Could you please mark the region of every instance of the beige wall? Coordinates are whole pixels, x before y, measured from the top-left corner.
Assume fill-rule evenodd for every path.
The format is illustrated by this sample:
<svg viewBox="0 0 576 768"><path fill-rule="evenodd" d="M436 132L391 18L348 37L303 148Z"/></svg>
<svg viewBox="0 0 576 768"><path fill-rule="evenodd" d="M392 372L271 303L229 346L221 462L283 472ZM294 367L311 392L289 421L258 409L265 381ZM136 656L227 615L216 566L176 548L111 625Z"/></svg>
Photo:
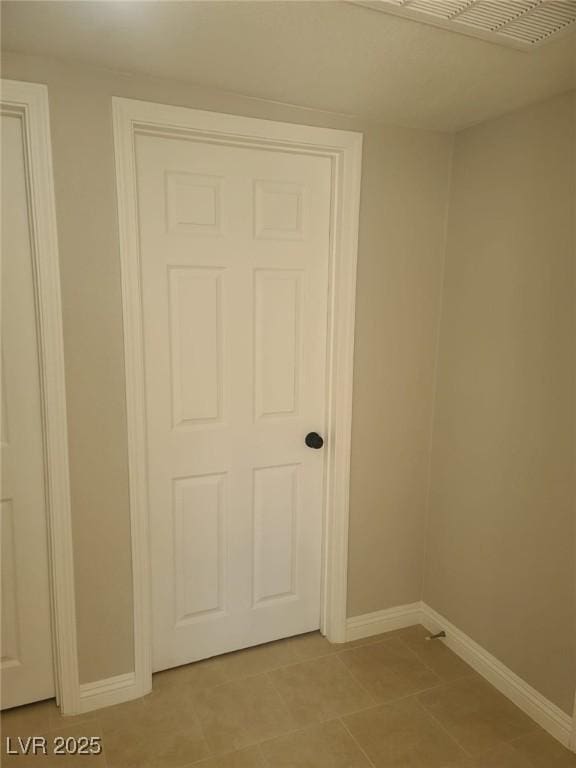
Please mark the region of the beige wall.
<svg viewBox="0 0 576 768"><path fill-rule="evenodd" d="M429 531L424 597L427 602L566 712L572 713L576 675L575 612L574 417L575 395L574 360L574 100L570 94L461 132L456 138L451 196L433 441Z"/></svg>
<svg viewBox="0 0 576 768"><path fill-rule="evenodd" d="M439 296L441 289L451 138L383 130L364 160L357 301L353 427L352 446L350 558L348 616L355 616L421 599L432 410Z"/></svg>
<svg viewBox="0 0 576 768"><path fill-rule="evenodd" d="M416 600L420 598L434 347L438 316L443 232L451 141L447 135L362 124L352 119L204 90L184 84L115 73L6 52L3 58L3 77L45 83L49 86L62 283L81 682L92 681L132 670L131 589L126 430L120 281L110 97L116 95L272 119L365 131L364 171L361 208L352 472L349 614L358 614Z"/></svg>

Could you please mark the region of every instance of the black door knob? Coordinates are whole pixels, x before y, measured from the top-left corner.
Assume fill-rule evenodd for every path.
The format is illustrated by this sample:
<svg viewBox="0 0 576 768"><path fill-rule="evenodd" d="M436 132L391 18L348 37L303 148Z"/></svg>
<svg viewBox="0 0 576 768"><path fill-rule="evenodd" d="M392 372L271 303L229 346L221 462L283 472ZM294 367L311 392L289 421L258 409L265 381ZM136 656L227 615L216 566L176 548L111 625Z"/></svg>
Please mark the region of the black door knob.
<svg viewBox="0 0 576 768"><path fill-rule="evenodd" d="M315 449L319 449L323 446L324 442L322 437L318 433L314 432L311 432L306 435L305 444L309 447Z"/></svg>

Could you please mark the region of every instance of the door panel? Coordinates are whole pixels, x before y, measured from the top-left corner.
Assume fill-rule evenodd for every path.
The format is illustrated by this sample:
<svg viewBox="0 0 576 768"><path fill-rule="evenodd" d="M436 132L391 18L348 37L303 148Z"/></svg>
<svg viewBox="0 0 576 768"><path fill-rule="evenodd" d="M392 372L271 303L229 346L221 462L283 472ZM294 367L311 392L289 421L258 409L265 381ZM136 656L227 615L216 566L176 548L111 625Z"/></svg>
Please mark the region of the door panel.
<svg viewBox="0 0 576 768"><path fill-rule="evenodd" d="M308 431L324 432L331 166L328 158L193 141L182 138L139 135L136 140L147 417L148 468L152 547L154 670L319 628L320 602L324 452L308 449L303 442Z"/></svg>
<svg viewBox="0 0 576 768"><path fill-rule="evenodd" d="M256 414L257 419L277 417L283 415L296 415L298 407L298 398L301 387L301 289L301 272L296 270L287 271L277 270L256 270L255 275L255 369L254 373Z"/></svg>
<svg viewBox="0 0 576 768"><path fill-rule="evenodd" d="M225 509L224 487L226 476L222 474L180 479L174 482L174 501L175 565L175 581L177 608L176 625L181 626L198 618L224 612L224 573L225 551L224 535Z"/></svg>
<svg viewBox="0 0 576 768"><path fill-rule="evenodd" d="M254 556L253 605L281 599L294 598L298 597L297 572L297 524L299 516L299 505L298 482L299 464L277 467L262 467L254 470L254 541L253 548Z"/></svg>
<svg viewBox="0 0 576 768"><path fill-rule="evenodd" d="M221 271L187 267L169 269L169 304L171 323L169 334L172 346L172 370L173 426L179 428L221 421L223 414L222 381L222 328Z"/></svg>
<svg viewBox="0 0 576 768"><path fill-rule="evenodd" d="M43 440L35 289L27 194L27 172L23 147L23 127L19 115L2 114L2 263L1 278L2 304L2 411L1 546L2 568L2 647L1 654L2 704L4 708L53 697L54 689L50 618L50 606Z"/></svg>

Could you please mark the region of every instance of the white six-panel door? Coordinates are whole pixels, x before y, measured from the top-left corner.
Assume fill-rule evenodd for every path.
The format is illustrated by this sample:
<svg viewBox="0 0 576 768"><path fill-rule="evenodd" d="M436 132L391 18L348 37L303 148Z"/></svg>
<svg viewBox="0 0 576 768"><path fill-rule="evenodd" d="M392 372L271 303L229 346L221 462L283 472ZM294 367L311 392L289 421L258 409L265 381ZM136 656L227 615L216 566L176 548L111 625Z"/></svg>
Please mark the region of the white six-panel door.
<svg viewBox="0 0 576 768"><path fill-rule="evenodd" d="M2 320L1 415L1 527L2 597L1 673L3 709L54 696L45 483L45 459L44 455L35 285L30 228L23 126L21 115L2 114L2 248L1 277Z"/></svg>
<svg viewBox="0 0 576 768"><path fill-rule="evenodd" d="M307 448L304 441L308 431L324 432L331 163L328 158L141 134L136 145L147 412L148 473L152 548L153 614L153 668L157 670L320 627L320 606L324 451Z"/></svg>

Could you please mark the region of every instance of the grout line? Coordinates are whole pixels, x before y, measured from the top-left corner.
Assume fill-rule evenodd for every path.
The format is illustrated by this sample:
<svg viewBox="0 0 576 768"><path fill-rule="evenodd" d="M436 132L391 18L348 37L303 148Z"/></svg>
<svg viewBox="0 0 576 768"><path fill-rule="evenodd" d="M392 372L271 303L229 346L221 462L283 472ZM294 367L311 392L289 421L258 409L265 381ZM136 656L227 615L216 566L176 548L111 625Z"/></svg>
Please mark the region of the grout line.
<svg viewBox="0 0 576 768"><path fill-rule="evenodd" d="M328 652L304 658L299 658L293 661L268 668L231 677L224 681L213 686L206 686L201 690L209 690L256 677L308 663L331 657L338 657L340 654L370 645L374 645L389 641L391 638L385 637L381 637L371 642L367 642L348 648L339 649L339 644L333 644ZM202 663L202 660L196 662L192 662L188 665L182 665L182 667L187 667L195 664ZM248 649L242 649L230 653L239 654ZM227 654L223 654L222 656L210 657L216 659L223 659ZM264 647L265 645L254 647Z"/></svg>
<svg viewBox="0 0 576 768"><path fill-rule="evenodd" d="M269 763L260 745L310 730L325 723L338 721L365 757L371 767L375 768L373 763L344 721L345 717L392 705L410 699L415 699L417 707L429 717L465 755L474 757L444 725L441 720L420 701L421 694L440 688L447 688L468 677L464 675L452 680L444 680L399 636L400 644L424 667L430 670L438 679L439 683L427 688L385 701L378 701L373 695L347 666L342 659L343 654L360 648L383 643L392 638L387 634L373 643L369 643L342 649L342 651L332 650L328 653L301 660L226 681L213 686L201 687L197 690L209 691L257 677L263 677L269 683L284 711L290 716L290 710L284 697L274 681L274 672L332 657L336 658L336 663L344 669L352 681L368 695L372 703L366 706L342 714L329 717L289 729L272 737L257 740L246 746L256 748L264 765L269 767ZM200 716L195 712L201 735L208 749L209 755L190 765L199 765L211 759L218 758L223 754L213 752L205 735ZM97 724L103 735L103 754L104 768L109 765L106 750L105 735L98 717L94 716L74 723L74 725ZM500 741L488 748L487 752L501 744L511 744L531 734L527 733L512 739ZM176 682L174 686L176 690L184 690L184 686ZM186 728L177 728L178 732L186 732ZM227 754L232 754L242 750L230 750ZM62 727L66 728L66 723L58 723ZM60 730L60 728L52 728L49 730ZM471 674L476 672L470 667ZM49 718L50 725L53 720Z"/></svg>
<svg viewBox="0 0 576 768"><path fill-rule="evenodd" d="M372 693L368 689L361 681L354 671L348 668L344 663L342 659L340 659L341 662L347 670L349 674L352 678L370 697L373 701L375 707L383 702L378 702ZM372 707L367 707L363 709L368 709Z"/></svg>
<svg viewBox="0 0 576 768"><path fill-rule="evenodd" d="M292 714L286 701L284 697L275 682L270 672L266 673L266 677L269 683L284 711L290 720L292 720ZM290 733L299 729L298 728L294 729L290 729ZM268 739L264 739L257 742L260 743Z"/></svg>
<svg viewBox="0 0 576 768"><path fill-rule="evenodd" d="M511 744L536 732L531 730L520 736L509 739L503 739L494 743L492 746L485 750L473 753L466 749L450 732L436 715L425 707L425 705L419 701L418 697L416 696L417 703L440 727L465 753L467 756L475 758L487 754L492 750L504 744ZM537 729L539 729L545 732L542 728L535 723ZM487 683L496 691L497 691L491 683ZM459 680L451 682L457 682L463 678L459 678Z"/></svg>
<svg viewBox="0 0 576 768"><path fill-rule="evenodd" d="M336 658L338 662L348 674L351 679L370 697L371 703L367 706L352 710L342 715L335 715L313 722L307 723L306 725L289 730L283 734L259 741L258 744L262 744L272 740L304 731L328 722L332 722L339 719L344 716L355 714L369 710L379 706L379 703L375 701L371 693L355 678L342 661L336 654L330 654ZM285 709L290 713L286 702L281 692L277 687L273 679L270 679L271 684L281 701ZM268 677L271 673L266 673Z"/></svg>
<svg viewBox="0 0 576 768"><path fill-rule="evenodd" d="M363 711L369 709L378 704L378 703L371 691L368 689L354 673L351 669L349 669L342 659L338 657L338 661L346 671L351 680L357 684L368 696L373 703L369 706L363 707L356 711Z"/></svg>
<svg viewBox="0 0 576 768"><path fill-rule="evenodd" d="M401 643L416 657L418 661L438 678L440 682L437 686L433 686L423 690L431 690L432 687L438 687L445 684L447 685L474 675L477 674L476 670L465 661L459 657L450 649L446 645L442 644L442 647L452 654L468 668L468 670L454 678L447 679L440 675L418 652L412 648L400 637L398 637Z"/></svg>
<svg viewBox="0 0 576 768"><path fill-rule="evenodd" d="M466 756L470 757L474 757L474 754L469 752L450 732L439 719L422 704L417 696L415 696L416 703L425 714L427 714L450 739L453 742L463 751Z"/></svg>
<svg viewBox="0 0 576 768"><path fill-rule="evenodd" d="M357 740L351 733L343 721L344 717L364 712L376 707L368 707L362 709L347 713L345 715L335 716L309 723L304 726L287 731L272 737L265 738L250 745L258 748L261 755L264 761L264 765L268 768L269 764L265 757L262 749L262 745L306 732L330 723L339 722L357 745L362 753L366 756L371 768L376 768ZM228 754L232 754L240 750L235 750ZM222 752L219 757L223 756Z"/></svg>
<svg viewBox="0 0 576 768"><path fill-rule="evenodd" d="M390 640L406 628L402 628L398 629L392 629L362 638L351 640L338 644L333 644L335 648L340 648L339 652L351 651L356 649L389 641Z"/></svg>
<svg viewBox="0 0 576 768"><path fill-rule="evenodd" d="M336 650L337 646L333 646L330 651L307 659L303 659L243 676L233 678L217 685L204 687L200 690L209 691L258 677L264 677L272 688L284 711L290 716L290 709L274 679L274 673L283 670L333 657L338 665L342 667L350 678L370 699L372 703L349 712L291 728L270 738L258 740L249 745L257 747L265 765L269 765L259 745L272 741L303 732L327 722L339 720L373 768L373 764L343 721L346 716L365 712L412 698L416 700L417 706L430 717L466 755L471 755L444 726L418 699L419 695L442 687L446 687L466 677L465 675L455 680L447 681L440 677L402 638L397 636L401 644L419 664L434 674L438 682L430 687L384 701L378 701L341 658L343 654L365 647L372 646L388 642L392 639L392 633L387 633L373 642ZM196 714L204 740L208 747L210 755L207 759L218 757L213 752L205 736L200 719ZM470 667L470 673L475 671ZM181 687L175 683L176 688Z"/></svg>
<svg viewBox="0 0 576 768"><path fill-rule="evenodd" d="M442 686L446 682L432 669L422 661L415 651L414 651L401 640L403 646L411 653L420 664L434 674L438 681L437 683L414 692L397 697L385 701L375 702L379 705L396 702ZM358 684L376 701L374 695L367 689L356 675L353 670L347 668L349 673Z"/></svg>
<svg viewBox="0 0 576 768"><path fill-rule="evenodd" d="M558 741L539 724L535 723L537 727L535 731L530 731L505 742L510 745L513 745L535 735L541 735L543 734L554 742L555 746L565 750L569 755L573 755L573 751L567 746Z"/></svg>
<svg viewBox="0 0 576 768"><path fill-rule="evenodd" d="M435 687L433 688L429 688L406 694L382 701L378 701L376 704L348 713L344 716L365 712L369 710L394 705L419 696L420 695L436 689Z"/></svg>
<svg viewBox="0 0 576 768"><path fill-rule="evenodd" d="M408 650L421 665L434 674L435 677L439 680L439 684L445 683L445 680L421 657L419 653L412 648L400 637L399 639L404 648ZM437 687L436 685L431 687Z"/></svg>
<svg viewBox="0 0 576 768"><path fill-rule="evenodd" d="M233 683L256 677L260 675L278 671L333 656L338 656L344 653L368 646L376 645L390 640L392 633L397 631L392 629L391 633L384 633L384 637L375 634L373 641L366 637L366 642L362 642L350 647L345 647L348 643L336 644L331 644L331 648L327 652L305 658L299 658L293 661L266 669L262 669L256 672L252 672L235 676L213 686L206 686L201 690L209 690ZM226 656L236 654L240 654L253 648L264 648L267 644L242 649L218 656L210 657L210 660L214 659L223 661ZM207 660L194 661L173 669L187 668ZM294 638L286 638L288 641ZM344 647L339 648L340 644ZM163 673L154 673L154 675Z"/></svg>
<svg viewBox="0 0 576 768"><path fill-rule="evenodd" d="M261 763L263 767L263 768L267 768L269 765L269 763L261 747L262 742L258 742L255 746L261 759Z"/></svg>
<svg viewBox="0 0 576 768"><path fill-rule="evenodd" d="M259 740L248 746L256 746L261 747L261 745L275 741L289 736L293 736L310 730L325 724L339 720L339 716L335 716L308 723L303 726L299 726L289 730L273 736Z"/></svg>
<svg viewBox="0 0 576 768"><path fill-rule="evenodd" d="M209 753L209 757L213 757L213 751L209 742L206 735L202 722L201 718L197 711L197 704L198 703L194 702L193 707L193 715L201 735L202 740L206 746ZM188 729L186 727L185 731Z"/></svg>
<svg viewBox="0 0 576 768"><path fill-rule="evenodd" d="M339 721L352 740L360 751L363 754L371 768L377 768L373 762L363 747L358 740L350 730L344 721L342 717L339 720Z"/></svg>

